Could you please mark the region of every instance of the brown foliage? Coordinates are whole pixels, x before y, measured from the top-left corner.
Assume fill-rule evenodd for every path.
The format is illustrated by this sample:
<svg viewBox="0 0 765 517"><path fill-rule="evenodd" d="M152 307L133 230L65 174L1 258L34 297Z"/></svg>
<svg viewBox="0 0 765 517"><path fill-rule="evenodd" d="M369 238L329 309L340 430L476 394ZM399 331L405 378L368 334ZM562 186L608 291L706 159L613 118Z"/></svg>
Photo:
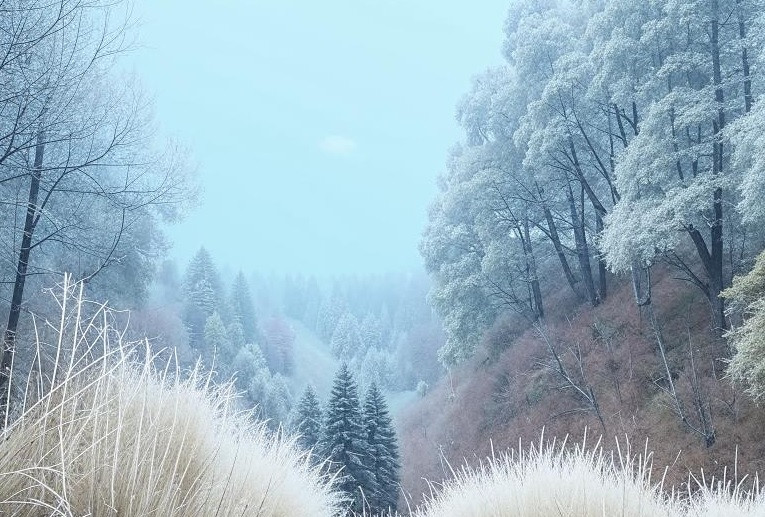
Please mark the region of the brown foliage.
<svg viewBox="0 0 765 517"><path fill-rule="evenodd" d="M630 285L626 282L614 288L607 302L596 308L573 304L561 298L554 305L549 303L545 332L566 371L579 387L590 389L603 420L602 425L593 406L551 366L551 353L537 329L528 328L517 337L507 320L487 334L484 345L502 343L502 331L514 338L494 359L486 349L442 379L430 392L401 416L399 424L404 468L401 482L415 503L430 490L425 480L437 483L453 476L447 464L474 463L494 451L538 440L543 430L546 437L582 436L586 432L604 435L604 444L614 444L614 437L635 444L648 443L659 479L668 465L665 488L685 488L689 472L720 476L736 462L739 476L764 470L765 460L765 419L761 411L736 391L724 374L727 346L713 334L707 301L692 287L671 279L666 271L654 274L654 309L662 329L669 366L677 393L690 423L699 420L695 395L700 392L713 424L716 440L710 448L678 418L666 393L667 378L651 324L634 303Z"/></svg>

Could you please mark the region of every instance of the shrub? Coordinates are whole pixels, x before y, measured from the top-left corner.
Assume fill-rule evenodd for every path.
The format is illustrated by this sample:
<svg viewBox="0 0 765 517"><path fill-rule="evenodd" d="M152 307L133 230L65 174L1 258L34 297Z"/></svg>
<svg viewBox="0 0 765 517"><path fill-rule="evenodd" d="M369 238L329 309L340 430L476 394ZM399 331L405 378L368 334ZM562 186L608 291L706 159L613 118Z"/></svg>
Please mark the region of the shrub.
<svg viewBox="0 0 765 517"><path fill-rule="evenodd" d="M553 442L548 445L536 447L517 453L510 452L490 459L476 469L464 468L455 474L454 480L447 482L439 493L424 504L416 513L417 517L531 517L557 515L573 517L618 515L628 517L654 517L674 515L673 505L661 495L660 486L650 483L651 464L645 456L632 458L627 455L615 463L612 457L605 455L600 445L588 450L582 445L569 449L562 443Z"/></svg>
<svg viewBox="0 0 765 517"><path fill-rule="evenodd" d="M328 516L336 514L339 501L331 489L331 481L320 474L307 457L297 451L291 438L269 434L262 424L253 422L247 414L237 411L231 385L215 387L195 369L187 377L172 368L158 370L150 358L138 363L132 362L131 345L120 342L121 333L109 327L109 310L101 307L91 319L83 320L83 300L64 303L57 349L70 352L56 355L55 372L48 377L39 372L28 375L26 386L37 385L35 390L27 389L24 398L17 401L21 414L6 427L0 447L0 514L27 517L46 515L200 516L224 515L293 516Z"/></svg>

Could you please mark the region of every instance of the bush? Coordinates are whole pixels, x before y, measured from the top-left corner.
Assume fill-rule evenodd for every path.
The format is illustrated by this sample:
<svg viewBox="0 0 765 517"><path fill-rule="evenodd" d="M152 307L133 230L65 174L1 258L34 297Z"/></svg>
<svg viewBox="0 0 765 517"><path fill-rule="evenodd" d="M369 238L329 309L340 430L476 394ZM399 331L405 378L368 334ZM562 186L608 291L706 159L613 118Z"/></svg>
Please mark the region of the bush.
<svg viewBox="0 0 765 517"><path fill-rule="evenodd" d="M416 513L417 517L535 517L558 515L571 517L620 515L625 517L674 516L674 505L661 496L660 486L652 484L650 479L651 465L644 457L626 458L616 464L598 445L589 451L581 445L569 450L562 444L553 443L546 446L534 447L518 454L508 453L490 459L477 469L464 468L455 474L455 479L446 483L440 493L425 503Z"/></svg>
<svg viewBox="0 0 765 517"><path fill-rule="evenodd" d="M122 334L108 327L109 311L103 308L85 322L80 315L84 304L81 299L63 305L62 326L59 335L59 350L67 349L65 339L71 338L67 360L56 362L59 371L46 388L43 375L38 372L28 377L26 386L37 384L41 388L26 391L23 399L17 399L20 415L6 429L0 443L0 514L19 516L61 515L184 516L237 515L284 516L328 516L336 514L339 502L328 481L295 447L292 439L269 434L262 424L254 423L247 414L236 411L232 386L213 387L196 369L184 378L172 368L157 370L149 359L139 363L131 362L131 347L119 341Z"/></svg>

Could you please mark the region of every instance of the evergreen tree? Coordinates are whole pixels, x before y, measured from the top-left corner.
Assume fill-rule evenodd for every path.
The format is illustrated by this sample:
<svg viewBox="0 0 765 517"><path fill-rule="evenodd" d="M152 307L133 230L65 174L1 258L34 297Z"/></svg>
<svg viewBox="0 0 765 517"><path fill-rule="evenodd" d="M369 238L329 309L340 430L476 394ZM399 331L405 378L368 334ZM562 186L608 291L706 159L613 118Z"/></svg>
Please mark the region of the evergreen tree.
<svg viewBox="0 0 765 517"><path fill-rule="evenodd" d="M369 462L368 466L371 473L376 490L367 495L368 502L373 514L396 510L400 483L399 476L400 467L398 446L392 421L384 398L374 382L372 383L366 395L363 411Z"/></svg>
<svg viewBox="0 0 765 517"><path fill-rule="evenodd" d="M221 310L222 288L218 273L210 256L206 249L202 247L191 260L186 271L183 288L185 300L184 313L184 321L189 330L190 341L193 346L198 346L202 344L204 327L208 318L217 310Z"/></svg>
<svg viewBox="0 0 765 517"><path fill-rule="evenodd" d="M318 445L321 438L322 416L322 412L319 401L313 388L309 385L305 390L303 395L298 403L297 412L293 426L294 430L299 436L297 444L302 448L306 450L312 450Z"/></svg>
<svg viewBox="0 0 765 517"><path fill-rule="evenodd" d="M330 342L331 349L334 355L342 360L346 361L350 360L356 355L360 353L362 348L362 339L358 321L354 315L347 311L339 320L333 333Z"/></svg>
<svg viewBox="0 0 765 517"><path fill-rule="evenodd" d="M227 331L222 320L217 312L215 312L207 319L204 329L204 343L203 356L207 362L207 366L214 367L222 376L226 377L230 374L232 362L236 354L233 344L229 339Z"/></svg>
<svg viewBox="0 0 765 517"><path fill-rule="evenodd" d="M235 321L241 325L244 337L245 343L254 343L258 342L258 324L251 293L249 285L243 273L240 270L233 283L232 288L231 299L232 313Z"/></svg>
<svg viewBox="0 0 765 517"><path fill-rule="evenodd" d="M337 488L351 499L350 511L361 512L364 506L364 500L377 491L372 474L369 469L368 449L356 384L346 364L343 364L335 379L327 408L322 448L323 456L330 461L330 469L338 473Z"/></svg>

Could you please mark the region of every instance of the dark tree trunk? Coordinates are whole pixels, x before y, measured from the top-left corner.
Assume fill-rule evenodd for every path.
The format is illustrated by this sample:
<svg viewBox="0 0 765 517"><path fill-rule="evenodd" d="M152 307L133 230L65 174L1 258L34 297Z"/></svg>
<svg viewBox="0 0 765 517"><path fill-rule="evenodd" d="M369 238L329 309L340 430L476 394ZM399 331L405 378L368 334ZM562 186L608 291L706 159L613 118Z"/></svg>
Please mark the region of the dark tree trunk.
<svg viewBox="0 0 765 517"><path fill-rule="evenodd" d="M20 316L32 242L32 238L35 228L43 158L45 149L44 136L42 132L38 134L35 150L34 163L30 181L27 207L23 234L16 267L16 272L10 309L3 339L3 351L0 363L0 415L9 409L10 403L8 397L9 383L16 346L16 335ZM0 422L1 426L5 422Z"/></svg>
<svg viewBox="0 0 765 517"><path fill-rule="evenodd" d="M579 289L577 289L576 285L578 281L574 276L563 248L557 228L551 212L547 206L542 206L547 224L549 237L552 242L562 267L564 274L571 289L577 297L581 299L582 295Z"/></svg>
<svg viewBox="0 0 765 517"><path fill-rule="evenodd" d="M589 250L584 229L576 206L571 186L569 181L567 181L567 195L572 222L580 273L584 286L587 298L594 307L598 305L597 294L595 288L590 263Z"/></svg>
<svg viewBox="0 0 765 517"><path fill-rule="evenodd" d="M598 252L598 267L599 289L599 298L601 302L606 300L608 292L607 285L607 267L604 254ZM603 217L596 211L596 235L601 236L604 229Z"/></svg>
<svg viewBox="0 0 765 517"><path fill-rule="evenodd" d="M523 225L524 235L524 253L528 268L533 299L533 307L535 319L542 319L544 316L544 310L542 297L535 258L531 244L528 219L526 218Z"/></svg>
<svg viewBox="0 0 765 517"><path fill-rule="evenodd" d="M724 252L723 231L723 206L722 201L723 193L721 188L716 188L713 195L713 210L714 218L711 225L711 255L707 272L710 283L710 299L715 327L721 331L727 329L724 300L719 296L725 285L723 270L723 256ZM713 79L715 87L715 100L717 104L717 120L713 123L714 133L713 154L713 175L719 175L723 174L723 144L721 138L721 133L725 126L724 95L721 76L719 37L718 6L718 0L711 0L712 13L711 34L711 44L713 71Z"/></svg>

